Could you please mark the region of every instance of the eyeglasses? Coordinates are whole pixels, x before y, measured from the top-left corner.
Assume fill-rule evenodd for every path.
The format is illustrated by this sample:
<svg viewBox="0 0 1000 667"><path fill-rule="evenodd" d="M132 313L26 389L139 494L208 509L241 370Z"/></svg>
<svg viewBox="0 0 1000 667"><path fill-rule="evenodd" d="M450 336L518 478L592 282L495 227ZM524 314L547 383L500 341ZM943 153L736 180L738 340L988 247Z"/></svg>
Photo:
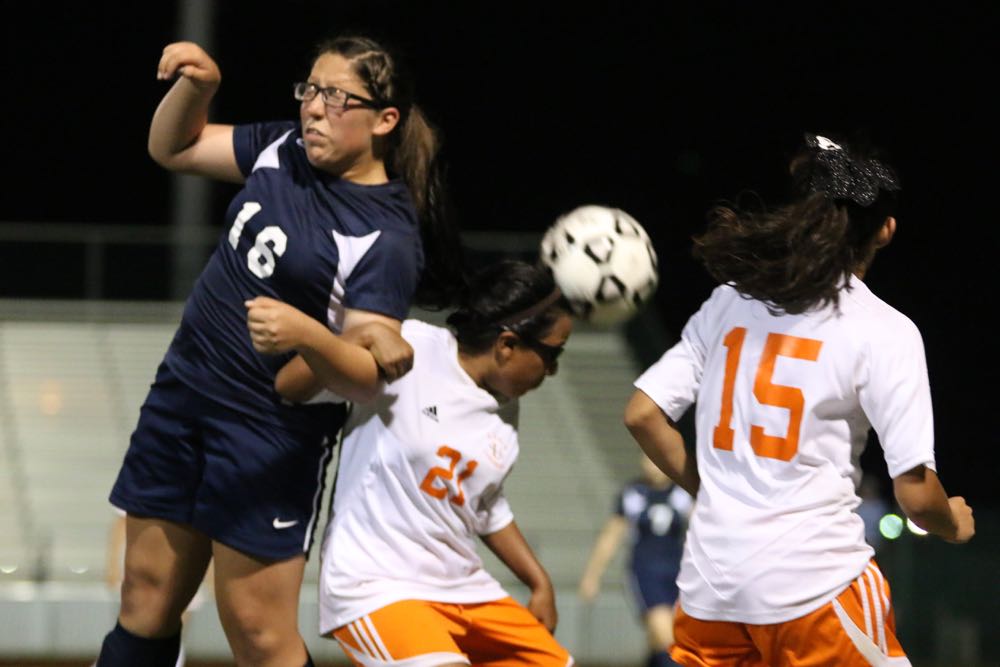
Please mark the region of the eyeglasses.
<svg viewBox="0 0 1000 667"><path fill-rule="evenodd" d="M352 108L363 107L377 110L383 108L382 104L374 100L351 93L335 87L320 87L314 83L304 82L294 83L294 96L296 100L303 102L311 102L319 93L324 104L332 109L345 110ZM349 105L350 100L355 100L357 104Z"/></svg>

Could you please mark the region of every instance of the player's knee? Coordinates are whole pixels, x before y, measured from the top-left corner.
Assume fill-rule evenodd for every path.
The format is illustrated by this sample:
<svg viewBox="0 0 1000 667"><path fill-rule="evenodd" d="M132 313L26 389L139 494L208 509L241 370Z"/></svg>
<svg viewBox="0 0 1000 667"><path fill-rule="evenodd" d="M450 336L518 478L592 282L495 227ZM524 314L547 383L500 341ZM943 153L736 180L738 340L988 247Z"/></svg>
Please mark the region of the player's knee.
<svg viewBox="0 0 1000 667"><path fill-rule="evenodd" d="M226 633L234 650L241 656L240 662L255 664L262 662L300 643L297 626L280 617L276 618L267 608L259 604L225 604L224 608L220 605L220 613Z"/></svg>
<svg viewBox="0 0 1000 667"><path fill-rule="evenodd" d="M127 572L122 585L120 615L122 626L140 637L158 637L173 634L180 626L180 616L185 604L174 599L174 592L159 579L147 573L134 572Z"/></svg>
<svg viewBox="0 0 1000 667"><path fill-rule="evenodd" d="M234 636L230 636L230 643L238 663L243 664L258 664L266 662L283 651L285 640L279 633L269 629L257 627L241 627Z"/></svg>
<svg viewBox="0 0 1000 667"><path fill-rule="evenodd" d="M304 646L297 631L289 632L276 628L257 625L242 625L226 631L229 643L238 664L273 664L280 659L282 663L293 664L285 659L290 658L297 664L303 664L304 660L300 654L304 654Z"/></svg>

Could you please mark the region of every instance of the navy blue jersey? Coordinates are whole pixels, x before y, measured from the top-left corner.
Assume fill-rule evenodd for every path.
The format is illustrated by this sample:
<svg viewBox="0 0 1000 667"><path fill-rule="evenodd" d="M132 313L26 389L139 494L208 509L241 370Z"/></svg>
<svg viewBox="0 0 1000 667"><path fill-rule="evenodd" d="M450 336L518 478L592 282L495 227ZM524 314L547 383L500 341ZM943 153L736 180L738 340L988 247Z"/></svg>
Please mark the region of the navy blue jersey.
<svg viewBox="0 0 1000 667"><path fill-rule="evenodd" d="M285 427L301 425L309 407L283 405L273 388L274 375L293 355L261 355L254 350L247 330L244 300L265 295L288 303L339 332L345 308L371 311L401 320L405 317L423 265L417 216L405 184L397 179L382 185L360 185L319 171L308 163L297 122L283 122L236 126L233 137L236 160L247 181L230 205L219 244L196 283L185 307L182 322L166 355L166 363L184 383L211 398L237 410Z"/></svg>
<svg viewBox="0 0 1000 667"><path fill-rule="evenodd" d="M625 486L616 499L615 513L628 519L632 540L629 566L633 569L663 569L678 572L683 548L683 537L692 502L690 496L675 484L666 490L653 488L641 480L634 480Z"/></svg>

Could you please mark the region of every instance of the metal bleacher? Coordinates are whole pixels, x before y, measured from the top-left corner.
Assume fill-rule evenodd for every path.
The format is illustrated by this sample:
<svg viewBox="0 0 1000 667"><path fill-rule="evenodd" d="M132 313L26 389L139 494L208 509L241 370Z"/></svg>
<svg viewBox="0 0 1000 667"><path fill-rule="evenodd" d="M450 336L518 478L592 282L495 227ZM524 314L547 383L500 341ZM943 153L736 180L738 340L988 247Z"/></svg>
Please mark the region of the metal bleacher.
<svg viewBox="0 0 1000 667"><path fill-rule="evenodd" d="M114 515L106 499L131 428L157 363L172 333L170 324L151 322L103 322L82 317L79 309L69 308L66 321L53 320L55 311L39 312L43 319L32 320L23 303L19 319L13 308L5 309L6 320L0 327L0 368L3 374L4 470L20 479L10 487L22 496L2 510L2 515L17 527L4 539L22 553L20 562L8 562L3 566L31 579L100 580L104 575L107 531Z"/></svg>
<svg viewBox="0 0 1000 667"><path fill-rule="evenodd" d="M179 318L180 304L145 303L0 301L0 536L0 616L13 618L30 612L64 619L38 625L0 624L0 656L20 649L23 654L85 656L96 647L117 607L113 593L103 584L109 528L115 516L106 498L150 382ZM521 455L506 487L520 527L551 574L558 591L562 621L558 635L581 659L625 662L642 654L643 637L622 593L622 556L608 569L604 592L593 607L578 606L574 590L597 532L608 515L615 490L636 469L637 453L621 423L621 412L637 369L621 332L582 329L574 335L560 364L560 372L521 403ZM189 623L184 638L190 656L225 657L228 649L213 610L207 605ZM315 637L317 557L307 567L301 622L304 637ZM518 598L525 590L486 549L481 550L486 566ZM339 659L332 643L309 639L316 658ZM73 630L56 633L44 629L69 625ZM594 633L610 637L596 642Z"/></svg>

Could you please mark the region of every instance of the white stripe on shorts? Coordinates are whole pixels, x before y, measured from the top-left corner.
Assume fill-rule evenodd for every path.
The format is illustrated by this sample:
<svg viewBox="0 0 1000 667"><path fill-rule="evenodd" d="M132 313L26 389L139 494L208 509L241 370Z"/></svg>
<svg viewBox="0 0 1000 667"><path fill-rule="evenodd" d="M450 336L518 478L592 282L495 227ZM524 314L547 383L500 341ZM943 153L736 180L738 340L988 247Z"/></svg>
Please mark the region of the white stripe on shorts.
<svg viewBox="0 0 1000 667"><path fill-rule="evenodd" d="M349 631L355 641L367 656L375 659L381 662L385 663L385 657L377 652L377 648L367 635L363 625L359 625L359 621L354 621L348 625Z"/></svg>
<svg viewBox="0 0 1000 667"><path fill-rule="evenodd" d="M322 498L322 495L325 489L325 479L326 469L332 456L332 447L330 447L329 438L325 436L321 444L324 450L320 459L317 474L317 485L312 504L313 511L308 523L302 547L304 552L308 553L311 544L312 536L318 521Z"/></svg>
<svg viewBox="0 0 1000 667"><path fill-rule="evenodd" d="M878 589L880 593L883 607L883 617L887 619L889 618L890 610L890 601L886 591L886 586L884 577L875 563L870 562L868 567L874 574L878 582Z"/></svg>
<svg viewBox="0 0 1000 667"><path fill-rule="evenodd" d="M884 620L882 609L880 589L879 583L872 571L873 568L869 565L864 574L867 578L872 589L872 598L874 607L873 613L878 636L872 635L872 639L876 639L881 651L887 654L888 652L885 635Z"/></svg>
<svg viewBox="0 0 1000 667"><path fill-rule="evenodd" d="M863 657L874 667L911 667L911 663L905 656L897 657L890 657L881 651L877 645L853 622L838 600L834 599L831 604L846 633Z"/></svg>
<svg viewBox="0 0 1000 667"><path fill-rule="evenodd" d="M370 618L371 617L367 615L361 618L359 622L363 622L368 631L369 636L376 645L377 648L386 661L392 661L392 657L390 653L381 638L378 632Z"/></svg>
<svg viewBox="0 0 1000 667"><path fill-rule="evenodd" d="M338 642L350 658L365 667L422 667L436 667L442 665L459 663L470 664L467 658L461 654L442 652L429 653L402 660L384 661L372 657L364 653L359 653L343 642Z"/></svg>
<svg viewBox="0 0 1000 667"><path fill-rule="evenodd" d="M865 579L864 572L855 581L859 587L859 591L862 604L863 615L865 623L865 634L869 637L873 636L872 612L867 589L867 583Z"/></svg>

